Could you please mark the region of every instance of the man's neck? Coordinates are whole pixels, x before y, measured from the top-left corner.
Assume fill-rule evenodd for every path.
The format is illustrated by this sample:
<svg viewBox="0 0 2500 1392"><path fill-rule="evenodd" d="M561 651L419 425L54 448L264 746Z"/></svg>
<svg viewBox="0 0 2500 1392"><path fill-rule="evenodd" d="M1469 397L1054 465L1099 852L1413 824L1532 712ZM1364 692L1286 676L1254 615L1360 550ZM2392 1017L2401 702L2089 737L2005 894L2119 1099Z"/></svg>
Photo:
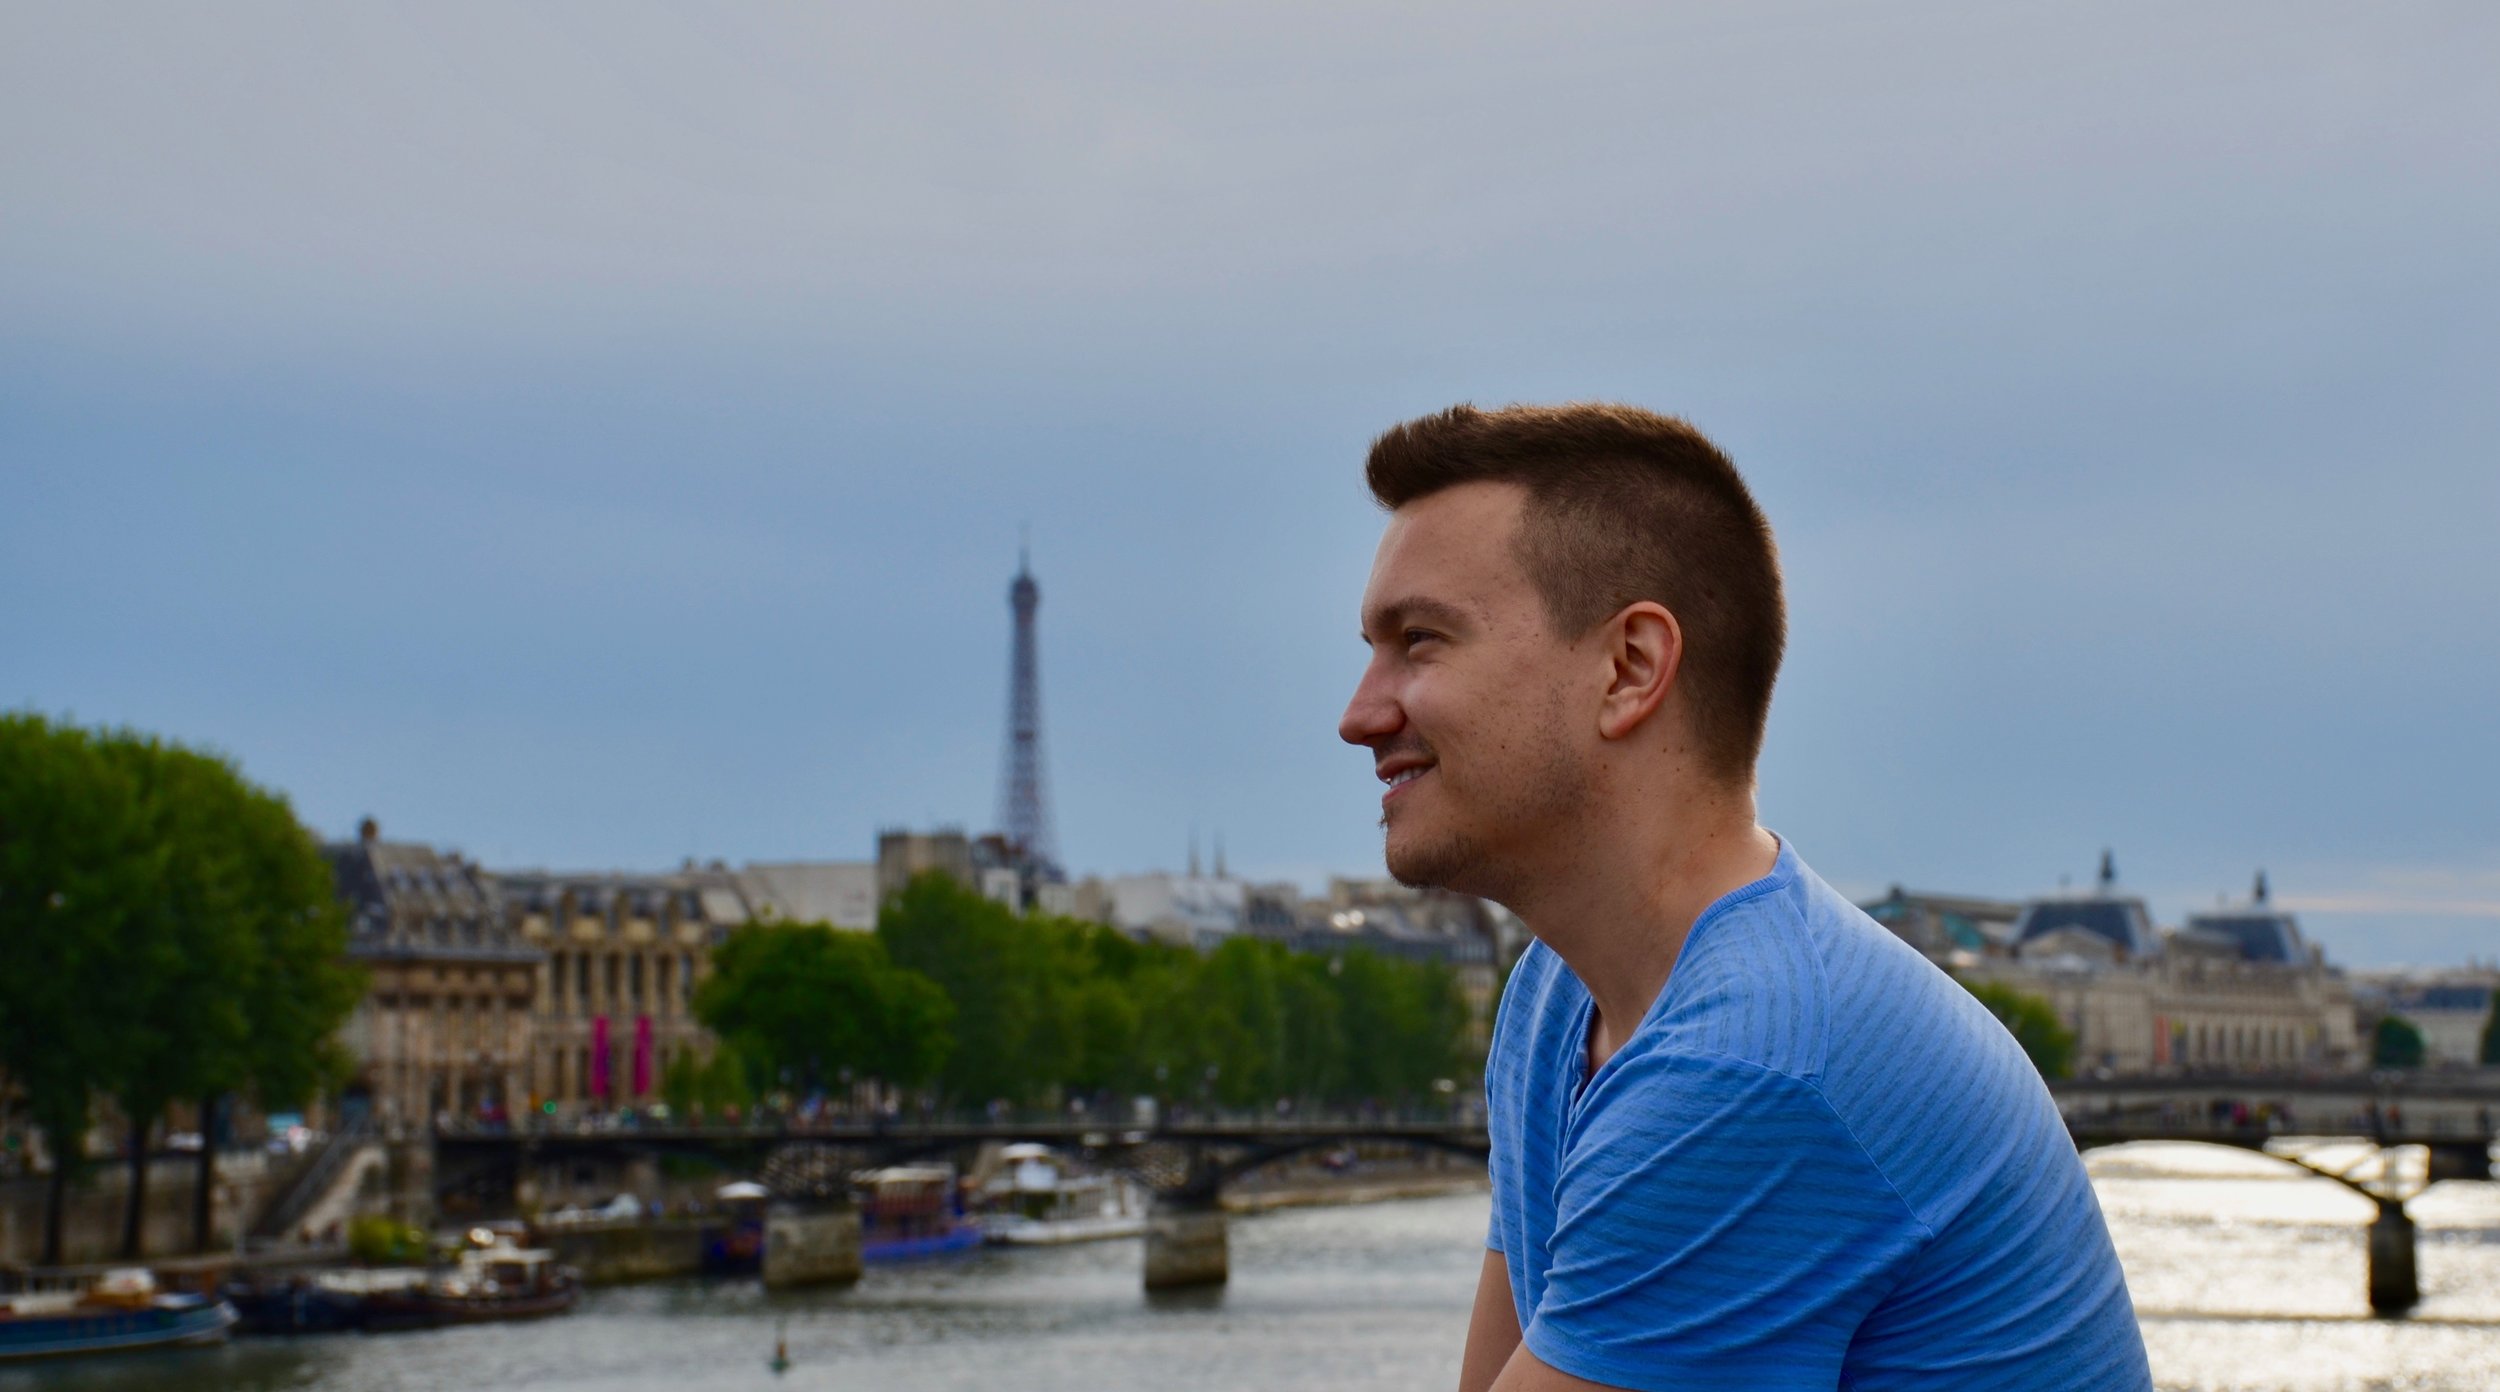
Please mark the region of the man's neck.
<svg viewBox="0 0 2500 1392"><path fill-rule="evenodd" d="M1663 990L1696 919L1718 898L1768 874L1777 860L1779 841L1755 823L1750 795L1739 806L1711 809L1716 815L1684 819L1687 829L1651 828L1648 835L1593 836L1580 841L1567 871L1546 877L1537 892L1509 905L1537 937L1558 954L1590 992L1595 1006L1589 1043L1591 1072L1622 1046Z"/></svg>

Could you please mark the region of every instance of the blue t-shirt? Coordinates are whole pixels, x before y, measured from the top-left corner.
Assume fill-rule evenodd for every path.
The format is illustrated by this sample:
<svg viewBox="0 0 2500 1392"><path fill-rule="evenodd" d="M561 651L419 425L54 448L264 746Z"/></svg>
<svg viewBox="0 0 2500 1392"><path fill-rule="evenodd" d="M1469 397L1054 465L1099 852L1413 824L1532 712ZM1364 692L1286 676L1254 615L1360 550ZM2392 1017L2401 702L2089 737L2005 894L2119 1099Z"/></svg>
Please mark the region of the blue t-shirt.
<svg viewBox="0 0 2500 1392"><path fill-rule="evenodd" d="M2150 1392L2145 1348L2098 1204L2052 1099L2015 1041L1967 992L1813 875L1783 842L1772 873L1721 898L1699 917L1660 996L1618 1052L1591 1076L1586 1064L1591 998L1567 966L1540 942L1521 957L1502 1000L1486 1076L1492 1146L1493 1214L1489 1246L1504 1253L1526 1345L1546 1364L1585 1379L1631 1389L2022 1389L2026 1392Z"/></svg>

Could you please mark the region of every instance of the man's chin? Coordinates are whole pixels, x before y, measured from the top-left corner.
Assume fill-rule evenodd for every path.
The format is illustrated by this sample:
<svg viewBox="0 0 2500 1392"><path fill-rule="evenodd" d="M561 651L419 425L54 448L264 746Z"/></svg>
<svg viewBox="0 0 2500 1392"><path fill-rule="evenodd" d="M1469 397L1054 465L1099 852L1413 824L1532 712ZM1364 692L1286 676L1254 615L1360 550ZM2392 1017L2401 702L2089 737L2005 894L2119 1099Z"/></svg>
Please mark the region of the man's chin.
<svg viewBox="0 0 2500 1392"><path fill-rule="evenodd" d="M1384 841L1385 867L1392 878L1405 887L1462 890L1478 858L1472 846L1460 838L1431 838L1401 837L1393 832Z"/></svg>

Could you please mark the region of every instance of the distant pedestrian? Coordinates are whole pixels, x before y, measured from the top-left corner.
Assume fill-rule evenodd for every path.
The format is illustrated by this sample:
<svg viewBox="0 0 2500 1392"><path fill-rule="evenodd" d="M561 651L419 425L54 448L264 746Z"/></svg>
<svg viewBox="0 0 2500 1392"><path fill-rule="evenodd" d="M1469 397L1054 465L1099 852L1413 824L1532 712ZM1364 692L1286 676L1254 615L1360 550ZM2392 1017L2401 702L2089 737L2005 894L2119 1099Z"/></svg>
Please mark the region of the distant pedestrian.
<svg viewBox="0 0 2500 1392"><path fill-rule="evenodd" d="M2143 1341L2093 1192L2053 1101L2014 1040L1970 995L1834 891L1755 819L1755 765L1785 638L1781 578L1769 526L1725 456L1685 423L1624 406L1450 410L1393 428L1372 446L1367 482L1390 515L1360 608L1369 659L1339 731L1374 756L1391 874L1499 901L1536 937L1508 979L1486 1071L1494 1214L1460 1380L1462 1389L2025 1389L2029 1392L2148 1392Z"/></svg>

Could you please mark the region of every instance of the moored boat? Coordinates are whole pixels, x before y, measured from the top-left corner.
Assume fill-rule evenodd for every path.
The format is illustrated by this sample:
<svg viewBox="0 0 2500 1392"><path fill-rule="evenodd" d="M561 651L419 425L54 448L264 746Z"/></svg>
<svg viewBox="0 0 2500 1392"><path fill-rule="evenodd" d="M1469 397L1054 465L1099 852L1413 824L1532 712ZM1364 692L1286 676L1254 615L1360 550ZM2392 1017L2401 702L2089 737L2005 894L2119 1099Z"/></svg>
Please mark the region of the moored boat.
<svg viewBox="0 0 2500 1392"><path fill-rule="evenodd" d="M418 1268L347 1268L275 1277L230 1280L222 1293L239 1314L238 1332L249 1335L285 1335L347 1331L365 1327L368 1301L377 1294L402 1295L413 1292L428 1281L428 1272Z"/></svg>
<svg viewBox="0 0 2500 1392"><path fill-rule="evenodd" d="M1053 1245L1134 1237L1146 1230L1150 1199L1142 1187L1120 1175L1075 1173L1063 1157L1045 1145L1022 1143L1006 1147L998 1155L1004 1167L982 1190L986 1209L978 1219L986 1242L1001 1245Z"/></svg>
<svg viewBox="0 0 2500 1392"><path fill-rule="evenodd" d="M580 1281L572 1270L556 1262L552 1250L523 1249L499 1237L492 1245L461 1251L457 1267L429 1274L422 1282L396 1290L377 1290L366 1295L363 1305L363 1328L381 1331L545 1317L568 1311L579 1298Z"/></svg>
<svg viewBox="0 0 2500 1392"><path fill-rule="evenodd" d="M109 1273L91 1290L0 1295L0 1361L92 1354L222 1342L238 1318L227 1303L192 1294L158 1294L151 1273L136 1269Z"/></svg>
<svg viewBox="0 0 2500 1392"><path fill-rule="evenodd" d="M977 1248L984 1242L980 1226L963 1219L952 1166L906 1164L873 1171L861 1178L862 1260L879 1263L941 1256Z"/></svg>

